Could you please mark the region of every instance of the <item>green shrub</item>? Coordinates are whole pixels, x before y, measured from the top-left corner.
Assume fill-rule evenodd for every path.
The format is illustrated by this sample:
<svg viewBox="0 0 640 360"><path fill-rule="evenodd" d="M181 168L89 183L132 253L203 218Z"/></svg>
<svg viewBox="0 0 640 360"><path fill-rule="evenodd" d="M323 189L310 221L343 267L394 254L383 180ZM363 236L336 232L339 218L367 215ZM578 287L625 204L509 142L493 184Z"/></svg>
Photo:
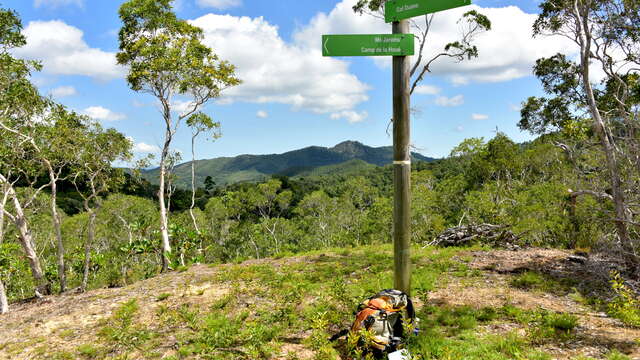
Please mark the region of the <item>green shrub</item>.
<svg viewBox="0 0 640 360"><path fill-rule="evenodd" d="M157 301L163 301L167 299L172 295L168 293L163 293L159 295L156 298Z"/></svg>
<svg viewBox="0 0 640 360"><path fill-rule="evenodd" d="M574 329L578 324L578 318L574 315L563 313L558 314L556 313L551 313L544 317L544 324L557 330L564 331L570 331Z"/></svg>
<svg viewBox="0 0 640 360"><path fill-rule="evenodd" d="M635 327L640 327L640 303L633 292L625 285L623 280L619 273L614 271L610 274L612 278L610 282L612 289L615 294L615 298L608 304L607 310L608 314L619 319L626 324Z"/></svg>
<svg viewBox="0 0 640 360"><path fill-rule="evenodd" d="M145 342L151 338L151 333L142 327L133 324L134 317L139 309L136 299L132 299L122 304L117 310L112 317L107 320L105 325L98 333L98 335L115 344L127 348L133 348Z"/></svg>
<svg viewBox="0 0 640 360"><path fill-rule="evenodd" d="M93 359L97 357L98 355L98 349L96 348L91 344L84 344L77 347L77 349L78 353L82 356L89 359Z"/></svg>
<svg viewBox="0 0 640 360"><path fill-rule="evenodd" d="M510 281L511 286L522 289L532 289L542 287L545 281L545 279L539 274L535 272L529 271L525 271L514 278Z"/></svg>

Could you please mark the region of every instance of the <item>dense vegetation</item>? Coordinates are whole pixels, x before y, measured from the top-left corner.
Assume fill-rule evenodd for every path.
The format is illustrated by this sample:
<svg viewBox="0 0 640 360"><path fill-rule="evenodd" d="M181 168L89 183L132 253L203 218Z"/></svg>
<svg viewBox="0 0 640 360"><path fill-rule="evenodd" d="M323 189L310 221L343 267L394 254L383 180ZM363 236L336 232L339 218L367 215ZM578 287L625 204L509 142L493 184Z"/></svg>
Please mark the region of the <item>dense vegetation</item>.
<svg viewBox="0 0 640 360"><path fill-rule="evenodd" d="M276 256L315 249L391 242L392 176L390 166L370 169L367 174L316 176L296 180L281 176L259 184L248 183L198 190L195 214L199 234L187 212L190 191L176 192L171 199L170 230L173 248L172 268L196 262L218 263ZM507 224L530 245L590 248L611 233L611 225L605 216L607 209L588 196L573 200L569 191L582 186L575 170L565 160L564 151L553 144L560 135L545 136L529 144L516 144L501 133L487 142L480 139L469 139L456 148L451 157L431 163L419 163L414 166L412 204L414 211L412 230L415 243L426 242L448 227L463 223ZM159 270L161 252L157 227L158 211L153 199L153 185L139 183L105 195L97 212L95 242L91 247L90 287L119 286L156 274ZM68 277L72 287L81 283L84 246L90 214L68 205L62 216L62 232L69 264ZM49 193L41 192L28 215L49 282L56 283L56 249L49 240L54 237L50 222ZM11 300L30 296L33 285L28 266L13 240L17 229L8 226L4 245L5 281ZM61 204L76 204L74 190L68 196L61 195Z"/></svg>

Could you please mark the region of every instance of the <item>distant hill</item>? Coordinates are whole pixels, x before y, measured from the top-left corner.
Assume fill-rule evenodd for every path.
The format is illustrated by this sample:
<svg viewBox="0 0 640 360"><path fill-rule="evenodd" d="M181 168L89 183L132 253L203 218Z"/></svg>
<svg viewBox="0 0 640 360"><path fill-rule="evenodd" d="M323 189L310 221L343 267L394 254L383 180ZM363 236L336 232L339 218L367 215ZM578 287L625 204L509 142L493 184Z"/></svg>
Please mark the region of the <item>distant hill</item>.
<svg viewBox="0 0 640 360"><path fill-rule="evenodd" d="M330 148L313 146L280 154L260 155L242 155L234 157L226 157L196 161L196 185L203 186L206 177L210 175L218 185L249 181L259 181L276 174L294 177L357 173L362 170L377 166L383 166L392 163L393 151L392 147L370 147L356 141L346 141ZM175 172L178 177L177 185L185 188L190 186L191 170L191 161L177 166ZM158 182L159 169L143 171L143 176L154 184ZM412 153L413 160L429 162L435 160L417 153Z"/></svg>

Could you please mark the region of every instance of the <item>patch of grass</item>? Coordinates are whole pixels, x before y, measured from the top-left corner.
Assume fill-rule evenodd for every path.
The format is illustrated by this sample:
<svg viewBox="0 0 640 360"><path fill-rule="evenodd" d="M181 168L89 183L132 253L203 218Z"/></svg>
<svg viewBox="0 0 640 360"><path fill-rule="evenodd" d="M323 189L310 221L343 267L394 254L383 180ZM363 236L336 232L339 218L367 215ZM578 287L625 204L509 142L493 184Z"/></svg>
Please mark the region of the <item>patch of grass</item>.
<svg viewBox="0 0 640 360"><path fill-rule="evenodd" d="M98 333L98 335L113 344L126 348L135 348L151 338L151 332L141 325L134 325L133 321L135 315L139 309L136 299L131 299L120 306L115 312L113 316L106 320L106 324Z"/></svg>
<svg viewBox="0 0 640 360"><path fill-rule="evenodd" d="M525 290L534 290L557 294L566 294L576 290L572 287L576 284L572 279L555 279L535 271L527 270L513 277L509 284L514 287Z"/></svg>
<svg viewBox="0 0 640 360"><path fill-rule="evenodd" d="M94 359L98 357L99 353L99 349L94 346L95 345L89 344L83 344L79 346L78 346L76 350L83 358L90 359Z"/></svg>
<svg viewBox="0 0 640 360"><path fill-rule="evenodd" d="M517 323L522 324L527 324L533 321L535 317L535 313L530 311L526 311L511 304L506 303L503 307L499 309L499 313L508 319L510 319Z"/></svg>
<svg viewBox="0 0 640 360"><path fill-rule="evenodd" d="M72 338L75 337L75 330L71 329L60 329L58 333L58 336L63 339L67 340Z"/></svg>
<svg viewBox="0 0 640 360"><path fill-rule="evenodd" d="M169 293L162 293L156 297L156 301L161 302L159 301L163 301L169 298L172 295Z"/></svg>
<svg viewBox="0 0 640 360"><path fill-rule="evenodd" d="M578 319L575 315L560 313L552 313L545 311L538 311L535 316L535 319L528 331L529 336L533 343L540 344L552 341L565 341L574 337L574 331L573 331L578 324Z"/></svg>
<svg viewBox="0 0 640 360"><path fill-rule="evenodd" d="M607 355L607 360L630 360L632 359L628 356L623 354L616 350L613 350L612 352Z"/></svg>
<svg viewBox="0 0 640 360"><path fill-rule="evenodd" d="M54 360L74 360L75 358L74 354L64 351L60 351L62 352L57 352L53 353L46 357L47 359Z"/></svg>
<svg viewBox="0 0 640 360"><path fill-rule="evenodd" d="M510 333L505 335L493 335L480 337L468 332L456 337L448 337L443 335L438 328L427 330L424 334L411 338L408 347L409 351L415 355L420 355L422 359L450 359L483 360L489 359L496 360L520 359L541 360L551 360L550 356L532 349L527 339L514 333Z"/></svg>
<svg viewBox="0 0 640 360"><path fill-rule="evenodd" d="M510 282L511 286L522 289L530 290L531 289L540 288L544 286L545 280L541 275L536 272L530 271L526 271L513 278Z"/></svg>
<svg viewBox="0 0 640 360"><path fill-rule="evenodd" d="M574 315L563 313L551 313L543 317L543 322L545 325L561 331L570 331L574 329L578 324L578 318Z"/></svg>

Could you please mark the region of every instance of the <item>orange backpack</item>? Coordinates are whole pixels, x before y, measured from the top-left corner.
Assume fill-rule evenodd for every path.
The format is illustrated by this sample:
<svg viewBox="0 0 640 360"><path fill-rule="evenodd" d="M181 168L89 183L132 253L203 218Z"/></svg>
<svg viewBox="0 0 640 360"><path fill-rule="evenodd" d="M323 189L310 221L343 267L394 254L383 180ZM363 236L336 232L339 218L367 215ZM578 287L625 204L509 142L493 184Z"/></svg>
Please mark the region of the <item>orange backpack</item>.
<svg viewBox="0 0 640 360"><path fill-rule="evenodd" d="M403 323L403 314L406 310L407 318L411 323L415 324L415 312L412 301L406 293L396 290L388 289L380 292L361 303L358 308L355 320L350 329L340 332L330 339L334 340L349 333L360 337L362 329L367 331L372 335L366 342L362 337L359 345L378 355L389 352L395 351L402 343L405 338Z"/></svg>

